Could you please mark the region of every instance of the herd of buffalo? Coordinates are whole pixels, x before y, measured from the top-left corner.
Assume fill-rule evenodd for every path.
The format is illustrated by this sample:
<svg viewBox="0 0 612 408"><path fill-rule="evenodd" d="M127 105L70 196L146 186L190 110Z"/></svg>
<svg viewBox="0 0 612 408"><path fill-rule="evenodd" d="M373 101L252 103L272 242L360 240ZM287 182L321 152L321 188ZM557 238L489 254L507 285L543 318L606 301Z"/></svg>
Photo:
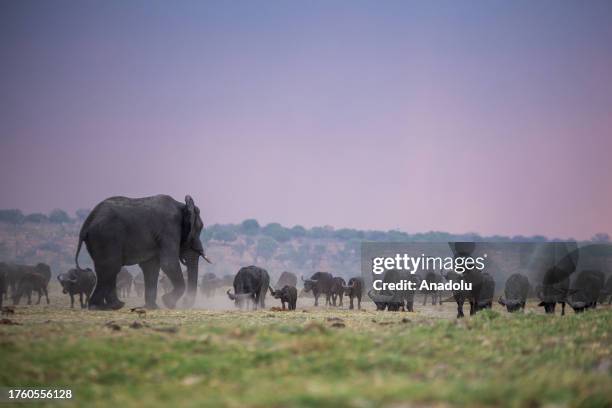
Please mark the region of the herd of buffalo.
<svg viewBox="0 0 612 408"><path fill-rule="evenodd" d="M512 274L506 281L503 293L498 299L498 303L505 307L509 313L524 309L529 295L535 295L546 313L554 313L556 304L560 304L564 315L566 302L577 313L596 306L598 302L612 303L612 276L604 282L604 274L598 271L582 270L571 283L569 278L550 285L540 284L534 290L527 277L519 273ZM199 285L202 296L208 298L213 297L218 289L229 287L225 294L240 308L264 308L266 293L281 302L282 309L295 310L298 298L297 275L286 271L281 274L274 287L270 283L270 276L265 269L255 266L248 266L240 269L237 274L218 277L212 273L205 274L200 280ZM423 278L417 274L408 274L395 270L389 270L382 276L383 282L398 282L403 279L413 280L419 284L423 279L429 282L442 282L446 280L464 280L472 283L472 289L454 291L450 299L443 300L443 293L435 290L421 291L423 305L431 298L431 305L440 305L445 301L454 300L457 304L457 317L463 317L463 306L466 301L470 304L470 314L492 307L495 293L495 281L489 274L476 271L459 275L452 271L444 272L427 272ZM32 293L38 294L38 304L44 296L49 304L48 287L52 275L50 267L43 263L27 265L0 263L0 307L4 298L12 298L13 304L17 306L22 298L27 298L27 305L32 303ZM344 278L325 272L317 272L307 279L301 278L303 283L302 296L313 295L314 306L318 306L320 297L325 296L325 306L342 307L345 295L349 298L349 309L361 308L362 296L366 291L363 279L359 277L350 278L347 283ZM70 296L70 305L74 308L74 298L78 295L81 308L86 308L97 281L96 274L89 268L74 268L56 276L64 294ZM404 290L392 291L376 291L372 289L366 292L378 310L399 311L414 311L415 291ZM137 297L143 297L145 283L143 273L133 275L123 267L117 277L117 293L120 298L128 298L134 290ZM159 281L163 291L167 293L172 290L171 283L163 277Z"/></svg>
<svg viewBox="0 0 612 408"><path fill-rule="evenodd" d="M174 308L181 297L185 308L194 304L198 286L203 297L212 297L218 288L231 287L225 294L239 307L264 308L267 292L280 301L283 309L295 310L298 298L297 275L283 271L273 288L267 270L256 266L243 267L236 274L219 277L207 272L198 280L198 265L200 257L209 262L200 239L204 225L198 208L189 195L183 204L166 195L141 198L112 197L103 201L93 209L81 227L75 259L76 267L56 276L64 293L70 296L71 308L78 294L81 307L93 310L115 310L124 306L122 299L129 297L133 287L138 297L144 297L144 308L157 309L157 290L160 285L164 293L161 298L167 307ZM554 313L556 304L560 304L564 315L566 302L577 312L596 307L597 303L612 301L612 275L606 279L603 271L587 269L577 271L571 259L564 265L553 266L533 287L526 275L514 273L506 280L503 295L497 300L509 313L524 309L528 296L537 297L547 313ZM316 272L307 279L301 278L303 285L302 294L314 296L314 306L318 306L320 297L325 296L325 306L342 307L346 295L349 299L349 309L361 308L362 295L366 292L378 310L399 311L414 311L415 290L368 290L362 277L345 278L325 272ZM492 308L495 291L495 281L489 273L475 269L459 274L453 271L427 271L424 276L392 269L383 274L382 281L389 283L412 281L417 288L420 282L437 283L448 281L469 283L470 290L453 290L452 301L457 302L457 317L464 317L463 306L468 301L471 315L482 309ZM38 293L38 304L44 295L49 304L48 287L52 275L50 267L42 262L34 266L0 263L0 303L10 295L15 305L25 296L29 305L33 293ZM440 291L429 289L422 292L424 306L429 296L433 305L439 305L445 301ZM79 253L84 242L93 262L94 269L79 267ZM474 243L468 243L455 256L467 256L474 248ZM142 271L135 276L125 269L124 265L138 265ZM160 269L166 276L160 277Z"/></svg>

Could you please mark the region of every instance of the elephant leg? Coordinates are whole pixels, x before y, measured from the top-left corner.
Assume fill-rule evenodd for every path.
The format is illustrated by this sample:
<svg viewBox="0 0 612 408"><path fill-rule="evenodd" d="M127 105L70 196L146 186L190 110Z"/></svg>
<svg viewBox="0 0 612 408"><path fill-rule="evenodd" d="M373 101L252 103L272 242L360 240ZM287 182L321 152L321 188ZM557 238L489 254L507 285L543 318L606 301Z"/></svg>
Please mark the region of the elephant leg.
<svg viewBox="0 0 612 408"><path fill-rule="evenodd" d="M157 294L160 265L159 260L156 258L139 264L144 276L144 285L145 309L157 309L158 307L156 302Z"/></svg>
<svg viewBox="0 0 612 408"><path fill-rule="evenodd" d="M117 310L123 307L125 304L118 299L116 289L116 279L117 275L120 271L121 267L121 263L104 263L96 262L95 267L97 278L97 283L92 295L89 307L90 310Z"/></svg>
<svg viewBox="0 0 612 408"><path fill-rule="evenodd" d="M167 258L162 261L161 267L163 271L171 281L173 288L172 290L162 296L162 301L164 302L165 306L171 309L175 308L177 301L182 297L185 292L185 283L178 259L171 259Z"/></svg>

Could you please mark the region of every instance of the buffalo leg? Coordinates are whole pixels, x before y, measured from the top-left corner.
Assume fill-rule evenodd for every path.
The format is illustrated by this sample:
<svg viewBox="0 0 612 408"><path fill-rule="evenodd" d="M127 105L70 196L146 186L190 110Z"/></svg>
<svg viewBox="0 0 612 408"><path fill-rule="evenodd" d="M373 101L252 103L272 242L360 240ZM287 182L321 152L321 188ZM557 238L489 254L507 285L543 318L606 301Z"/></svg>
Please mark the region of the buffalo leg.
<svg viewBox="0 0 612 408"><path fill-rule="evenodd" d="M424 293L423 297L423 301L422 305L424 306L426 305L427 293Z"/></svg>
<svg viewBox="0 0 612 408"><path fill-rule="evenodd" d="M48 291L46 287L44 287L43 290L43 292L45 296L47 303L48 304L50 304L50 301L48 295Z"/></svg>
<svg viewBox="0 0 612 408"><path fill-rule="evenodd" d="M42 291L43 290L39 289L37 291L38 296L37 305L40 304L42 296Z"/></svg>
<svg viewBox="0 0 612 408"><path fill-rule="evenodd" d="M464 316L463 308L464 302L462 299L458 299L456 300L457 304L457 318L463 318Z"/></svg>
<svg viewBox="0 0 612 408"><path fill-rule="evenodd" d="M349 308L351 311L354 307L354 301L353 296L350 296L350 303Z"/></svg>
<svg viewBox="0 0 612 408"><path fill-rule="evenodd" d="M359 295L357 296L358 304L358 309L361 310L361 295Z"/></svg>
<svg viewBox="0 0 612 408"><path fill-rule="evenodd" d="M70 307L73 308L74 308L74 294L72 293L69 294L70 298Z"/></svg>
<svg viewBox="0 0 612 408"><path fill-rule="evenodd" d="M561 302L562 307L562 311L561 315L564 316L565 314L565 302Z"/></svg>
<svg viewBox="0 0 612 408"><path fill-rule="evenodd" d="M81 308L85 307L84 306L83 301L83 293L81 292L79 292L79 299Z"/></svg>

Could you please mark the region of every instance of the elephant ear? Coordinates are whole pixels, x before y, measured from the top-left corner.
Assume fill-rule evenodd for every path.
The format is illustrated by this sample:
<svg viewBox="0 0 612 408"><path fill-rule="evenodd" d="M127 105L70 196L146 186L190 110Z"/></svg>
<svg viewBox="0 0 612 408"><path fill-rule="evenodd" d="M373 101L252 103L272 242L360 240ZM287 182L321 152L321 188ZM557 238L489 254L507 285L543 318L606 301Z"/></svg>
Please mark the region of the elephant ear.
<svg viewBox="0 0 612 408"><path fill-rule="evenodd" d="M191 244L195 238L196 232L195 224L197 219L198 211L191 196L187 195L185 198L185 205L186 203L184 218L184 222L189 229L189 232L186 239L184 243L187 246Z"/></svg>

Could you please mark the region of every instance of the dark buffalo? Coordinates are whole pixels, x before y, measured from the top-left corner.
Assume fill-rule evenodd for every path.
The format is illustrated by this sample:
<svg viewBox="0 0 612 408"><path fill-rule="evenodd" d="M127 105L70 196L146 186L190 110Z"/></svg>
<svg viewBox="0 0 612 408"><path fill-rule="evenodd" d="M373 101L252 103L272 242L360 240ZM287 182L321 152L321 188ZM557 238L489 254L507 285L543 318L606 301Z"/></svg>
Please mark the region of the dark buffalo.
<svg viewBox="0 0 612 408"><path fill-rule="evenodd" d="M203 296L207 298L213 297L217 289L221 288L223 283L221 279L217 278L215 274L210 272L203 275L200 284L200 290Z"/></svg>
<svg viewBox="0 0 612 408"><path fill-rule="evenodd" d="M386 270L381 279L383 283L399 283L403 281L411 282L414 289L396 290L388 290L386 289L381 291L369 290L368 295L376 305L377 310L400 311L405 311L414 312L414 299L415 293L420 284L421 279L418 275L412 274L406 271L390 270Z"/></svg>
<svg viewBox="0 0 612 408"><path fill-rule="evenodd" d="M358 304L358 309L361 309L361 300L364 286L362 278L355 277L350 279L349 280L348 285L344 286L345 294L350 298L350 304L349 309L354 309L354 300L356 297Z"/></svg>
<svg viewBox="0 0 612 408"><path fill-rule="evenodd" d="M571 295L568 301L569 304L576 313L584 312L584 310L596 308L600 293L604 285L604 273L598 270L581 270L578 274L572 284L570 291Z"/></svg>
<svg viewBox="0 0 612 408"><path fill-rule="evenodd" d="M331 299L333 306L343 306L344 287L346 286L345 280L341 277L333 277L332 281L331 290Z"/></svg>
<svg viewBox="0 0 612 408"><path fill-rule="evenodd" d="M476 311L486 309L491 309L492 307L495 289L495 282L493 278L489 273L483 272L482 275L482 286L477 298L475 300L475 307Z"/></svg>
<svg viewBox="0 0 612 408"><path fill-rule="evenodd" d="M462 275L451 270L443 272L443 277L448 281L459 283L463 281L466 286L471 285L471 290L458 289L453 291L453 297L457 305L457 318L464 318L463 306L466 301L470 304L470 316L482 309L492 307L492 301L495 283L491 276L478 270L477 269L465 271Z"/></svg>
<svg viewBox="0 0 612 408"><path fill-rule="evenodd" d="M318 300L320 295L324 294L326 298L326 306L330 305L330 301L333 279L331 274L327 272L315 272L310 278L306 280L302 277L304 284L304 292L312 291L315 299L314 306L318 306Z"/></svg>
<svg viewBox="0 0 612 408"><path fill-rule="evenodd" d="M286 285L281 289L274 291L272 287L269 288L271 293L274 298L281 300L282 308L284 311L286 302L289 310L295 310L297 301L297 289L293 286Z"/></svg>
<svg viewBox="0 0 612 408"><path fill-rule="evenodd" d="M232 294L228 288L227 293L228 297L235 302L236 306L242 308L247 300L251 300L254 310L258 307L265 308L265 298L269 285L269 277L268 272L264 269L252 265L250 266L241 268L236 275L233 282L234 293ZM248 309L249 304L247 301L246 305Z"/></svg>
<svg viewBox="0 0 612 408"><path fill-rule="evenodd" d="M116 285L119 297L124 298L129 298L131 293L131 289L133 282L133 278L127 269L122 267L119 272L116 279Z"/></svg>
<svg viewBox="0 0 612 408"><path fill-rule="evenodd" d="M142 272L139 272L135 277L133 283L134 288L137 296L141 298L144 294L145 286L144 276Z"/></svg>
<svg viewBox="0 0 612 408"><path fill-rule="evenodd" d="M95 273L90 268L82 269L73 268L67 272L58 275L58 279L63 289L63 294L69 294L72 308L74 307L74 296L78 294L81 307L82 309L88 306L89 298L95 286L96 280ZM85 295L85 303L83 300L83 295Z"/></svg>
<svg viewBox="0 0 612 408"><path fill-rule="evenodd" d="M526 302L530 289L530 284L527 277L519 273L515 273L508 278L505 284L504 296L500 297L498 301L501 305L506 307L507 311L511 313L520 310L524 311Z"/></svg>
<svg viewBox="0 0 612 408"><path fill-rule="evenodd" d="M423 295L423 305L426 305L427 300L427 296L430 295L432 300L432 305L442 304L442 296L439 292L435 287L437 283L442 283L443 279L440 275L430 270L425 276L425 280L430 288L422 291ZM432 286L435 289L431 289Z"/></svg>
<svg viewBox="0 0 612 408"><path fill-rule="evenodd" d="M48 284L51 278L51 269L46 263L39 263L35 265L7 264L0 265L0 269L6 270L6 284L10 289L12 295L16 293L18 285L21 279L21 277L27 273L36 273L44 277L48 286Z"/></svg>
<svg viewBox="0 0 612 408"><path fill-rule="evenodd" d="M557 272L557 268L553 267L546 272L542 284L538 285L536 289L536 295L540 300L539 307L544 307L546 314L555 314L556 303L560 303L562 307L561 315L565 315L565 307L569 294L569 289L570 283L569 276L561 275ZM555 279L559 276L560 280Z"/></svg>
<svg viewBox="0 0 612 408"><path fill-rule="evenodd" d="M297 287L297 276L291 272L285 271L283 272L282 272L275 286L276 290L284 287L285 286L290 286Z"/></svg>
<svg viewBox="0 0 612 408"><path fill-rule="evenodd" d="M22 296L28 296L28 305L31 305L31 297L32 291L37 292L39 297L37 303L39 305L43 294L46 296L47 304L51 303L49 301L47 288L48 282L44 276L38 273L30 272L25 272L20 276L15 293L12 294L13 298L13 304L18 305Z"/></svg>
<svg viewBox="0 0 612 408"><path fill-rule="evenodd" d="M612 304L612 275L610 275L605 282L603 289L601 290L600 295L598 302L601 304L605 304L607 299L608 303L608 304Z"/></svg>

